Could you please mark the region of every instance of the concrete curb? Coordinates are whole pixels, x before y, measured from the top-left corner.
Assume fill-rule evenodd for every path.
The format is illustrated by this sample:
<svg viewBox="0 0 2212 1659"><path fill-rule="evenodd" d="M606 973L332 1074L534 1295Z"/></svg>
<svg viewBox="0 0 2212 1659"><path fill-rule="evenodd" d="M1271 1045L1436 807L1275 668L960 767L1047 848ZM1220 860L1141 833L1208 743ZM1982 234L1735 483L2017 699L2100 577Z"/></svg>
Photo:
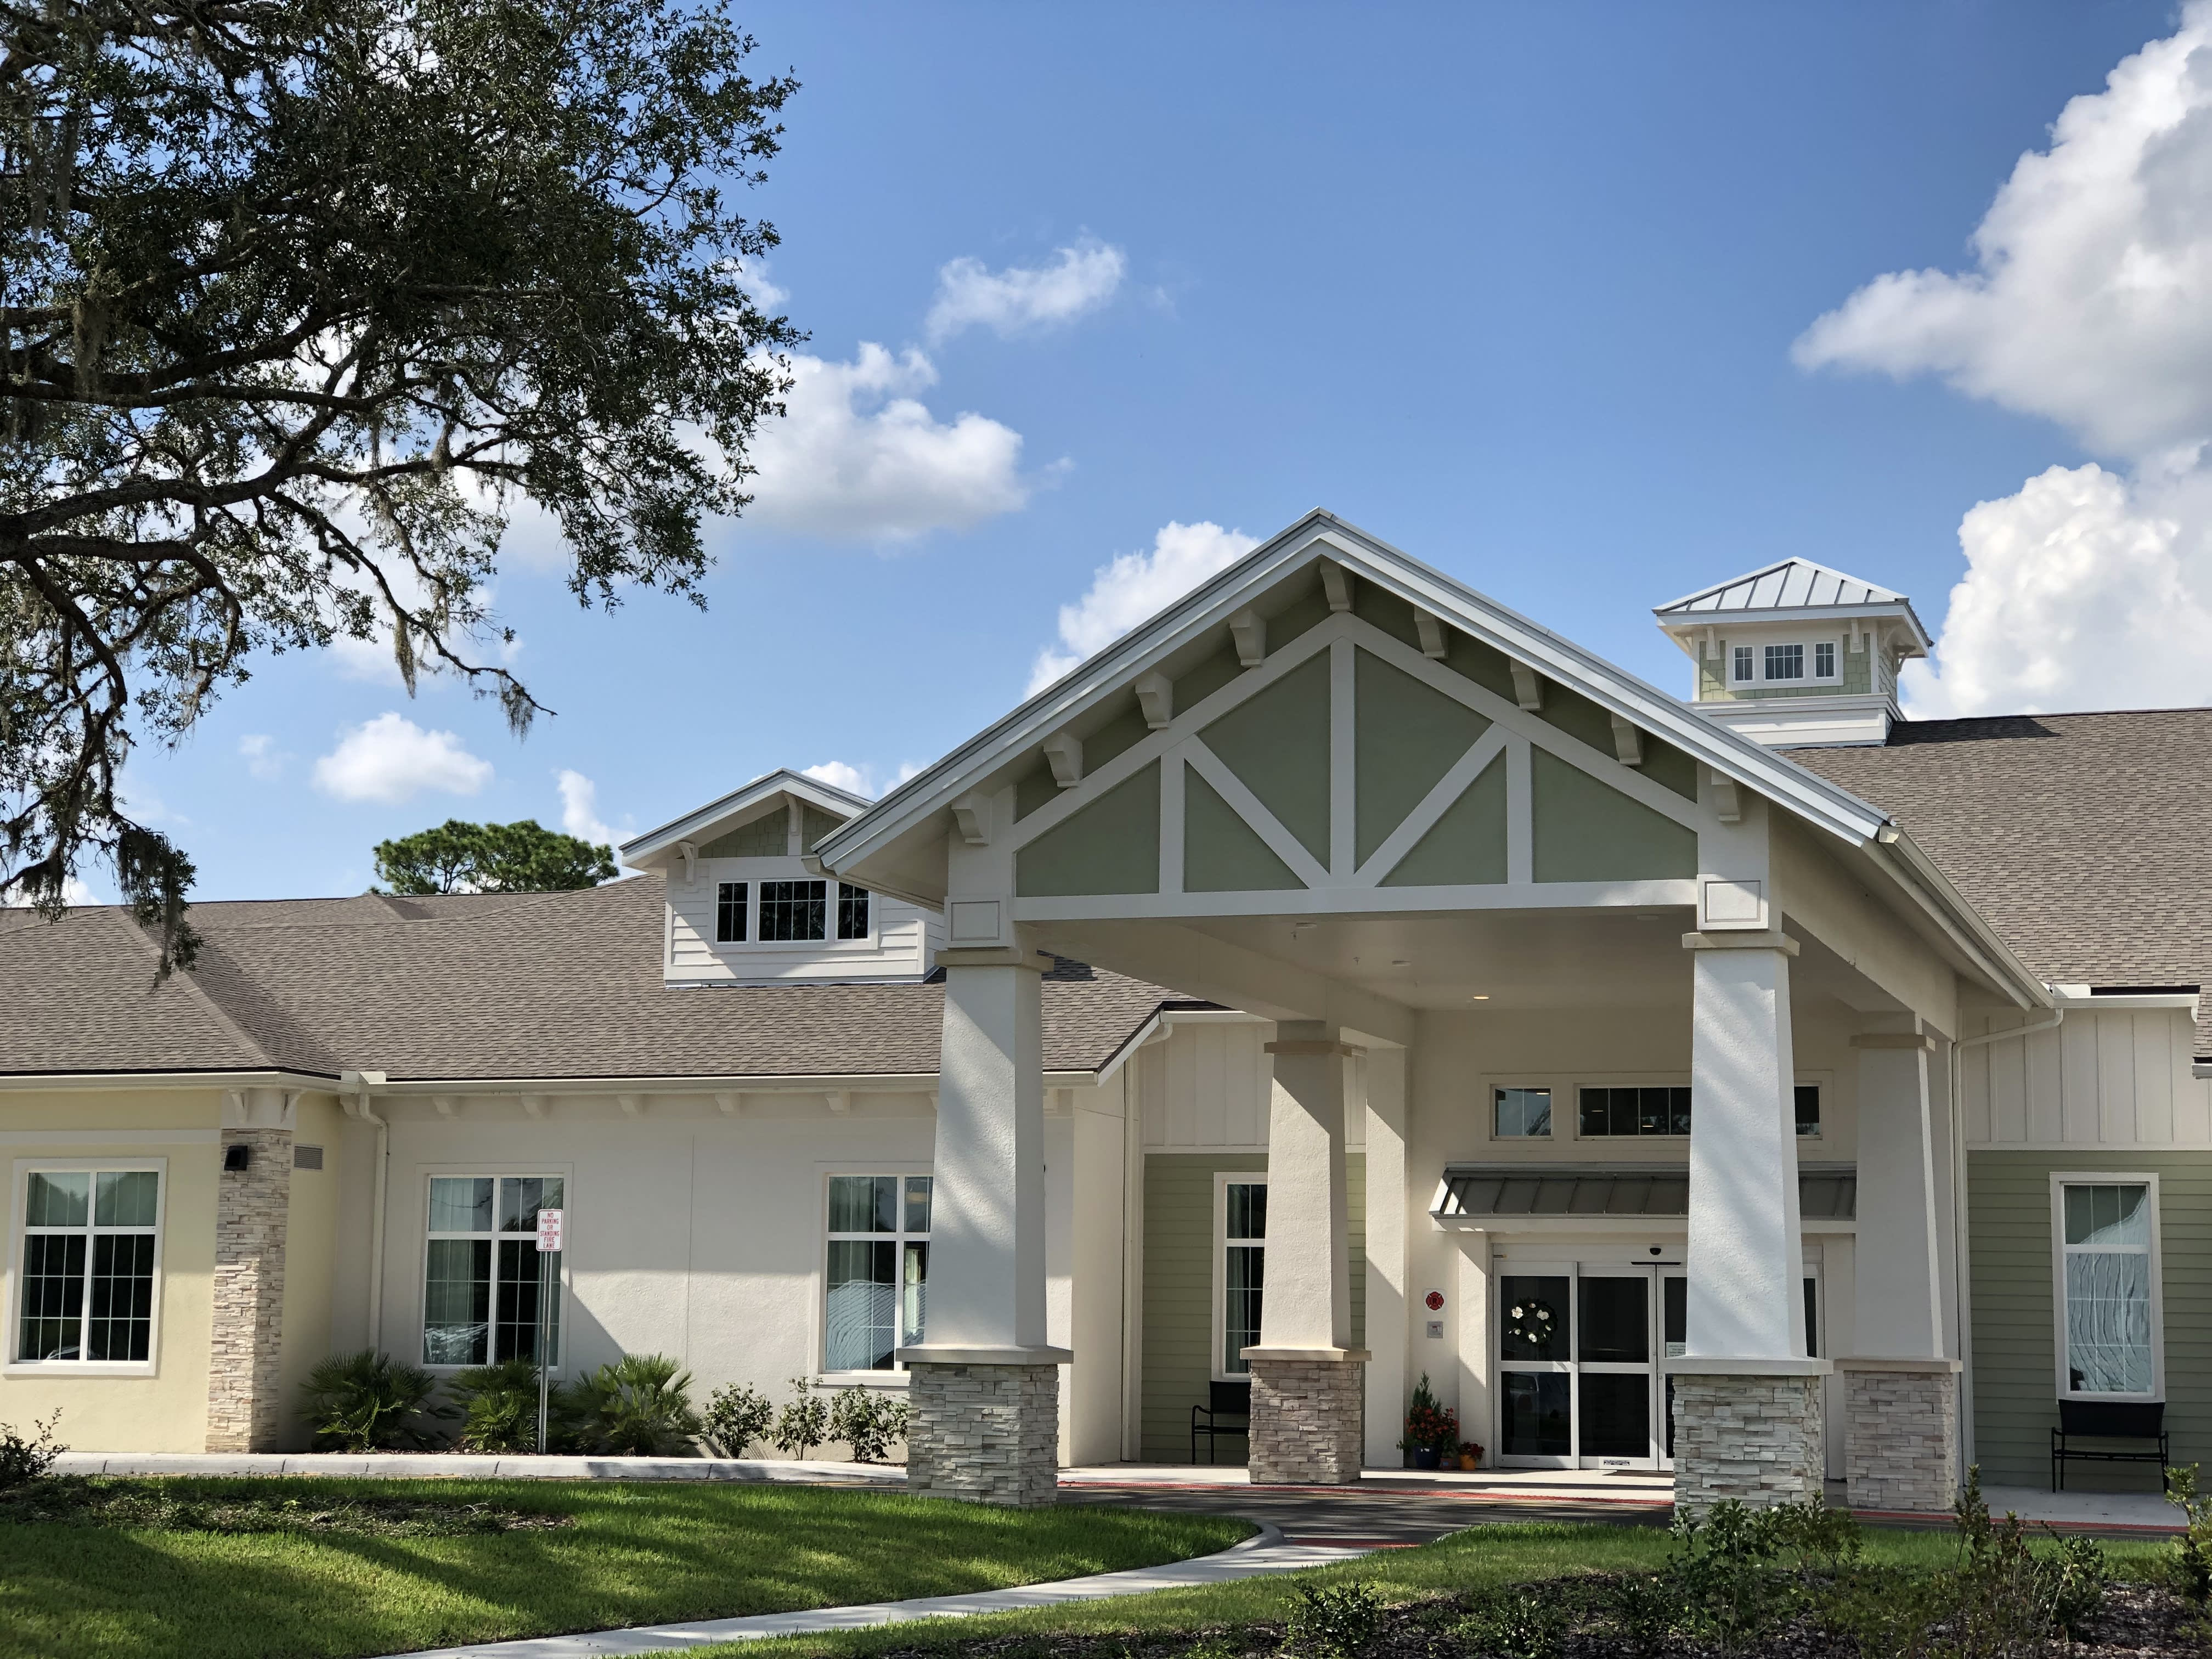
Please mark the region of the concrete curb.
<svg viewBox="0 0 2212 1659"><path fill-rule="evenodd" d="M402 1478L596 1480L829 1484L900 1491L906 1484L903 1467L815 1462L679 1458L422 1455L102 1453L70 1452L56 1460L56 1474L145 1476L285 1476Z"/></svg>
<svg viewBox="0 0 2212 1659"><path fill-rule="evenodd" d="M1213 1583L1331 1565L1365 1555L1364 1548L1285 1544L1278 1528L1255 1522L1261 1530L1254 1537L1213 1554L1180 1562L1000 1590L469 1645L395 1656L392 1659L586 1659L679 1651L719 1643L866 1627L921 1619L971 1616Z"/></svg>

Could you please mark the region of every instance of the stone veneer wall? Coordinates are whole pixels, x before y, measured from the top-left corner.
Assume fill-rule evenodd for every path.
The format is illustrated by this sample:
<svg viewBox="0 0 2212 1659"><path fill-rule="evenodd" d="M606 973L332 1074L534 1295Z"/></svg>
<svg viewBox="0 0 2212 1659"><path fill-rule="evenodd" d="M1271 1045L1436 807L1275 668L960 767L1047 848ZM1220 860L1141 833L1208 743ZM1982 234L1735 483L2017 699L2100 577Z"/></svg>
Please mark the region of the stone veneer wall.
<svg viewBox="0 0 2212 1659"><path fill-rule="evenodd" d="M1844 1373L1845 1466L1849 1504L1855 1509L1940 1513L1950 1510L1956 1498L1959 1447L1958 1376L1955 1372L1851 1368Z"/></svg>
<svg viewBox="0 0 2212 1659"><path fill-rule="evenodd" d="M1252 1485L1358 1485L1363 1460L1364 1360L1254 1358L1249 1362L1252 1383L1249 1462Z"/></svg>
<svg viewBox="0 0 2212 1659"><path fill-rule="evenodd" d="M223 1129L222 1147L242 1145L252 1149L246 1170L219 1172L206 1444L209 1452L275 1450L284 1425L279 1383L287 1236L295 1137L288 1128Z"/></svg>
<svg viewBox="0 0 2212 1659"><path fill-rule="evenodd" d="M1674 1374L1674 1498L1678 1510L1699 1514L1723 1499L1735 1498L1754 1508L1821 1497L1824 1487L1822 1382L1820 1376L1679 1374Z"/></svg>
<svg viewBox="0 0 2212 1659"><path fill-rule="evenodd" d="M1057 1365L917 1363L912 1365L908 1401L914 1413L908 1436L908 1491L921 1495L1021 1507L1055 1504L1059 1443Z"/></svg>

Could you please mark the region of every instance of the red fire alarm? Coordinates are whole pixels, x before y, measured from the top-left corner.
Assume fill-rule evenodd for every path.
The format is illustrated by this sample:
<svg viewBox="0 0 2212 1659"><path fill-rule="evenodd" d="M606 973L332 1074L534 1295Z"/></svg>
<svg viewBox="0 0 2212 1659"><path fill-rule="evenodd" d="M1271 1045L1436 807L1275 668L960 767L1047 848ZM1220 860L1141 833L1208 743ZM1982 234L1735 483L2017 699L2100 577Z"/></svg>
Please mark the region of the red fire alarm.
<svg viewBox="0 0 2212 1659"><path fill-rule="evenodd" d="M1441 1310L1444 1304L1444 1297L1441 1291L1432 1290L1427 1293L1424 1299L1425 1306L1431 1311Z"/></svg>

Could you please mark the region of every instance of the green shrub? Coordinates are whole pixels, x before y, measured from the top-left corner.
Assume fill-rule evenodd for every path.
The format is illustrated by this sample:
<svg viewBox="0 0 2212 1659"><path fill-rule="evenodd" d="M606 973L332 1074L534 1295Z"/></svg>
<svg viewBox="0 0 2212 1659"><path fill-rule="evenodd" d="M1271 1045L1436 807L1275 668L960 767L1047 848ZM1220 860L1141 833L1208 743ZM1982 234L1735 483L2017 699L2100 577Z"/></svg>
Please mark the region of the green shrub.
<svg viewBox="0 0 2212 1659"><path fill-rule="evenodd" d="M1292 1609L1288 1621L1288 1636L1292 1645L1325 1659L1358 1659L1374 1642L1381 1630L1383 1611L1382 1599L1372 1585L1361 1580L1339 1585L1302 1583L1298 1585L1299 1605Z"/></svg>
<svg viewBox="0 0 2212 1659"><path fill-rule="evenodd" d="M2212 1600L2212 1497L2200 1497L2197 1491L2199 1466L2192 1465L2185 1468L2170 1468L2165 1471L2168 1500L2181 1509L2185 1518L2185 1528L2177 1540L2176 1576L2179 1592L2201 1606Z"/></svg>
<svg viewBox="0 0 2212 1659"><path fill-rule="evenodd" d="M795 1391L794 1398L786 1403L779 1414L771 1437L773 1444L787 1454L801 1459L828 1438L830 1407L814 1393L812 1382L803 1377L790 1380Z"/></svg>
<svg viewBox="0 0 2212 1659"><path fill-rule="evenodd" d="M304 1413L313 1430L317 1449L358 1452L421 1447L435 1443L437 1435L428 1420L455 1416L454 1408L432 1401L437 1384L430 1373L369 1348L355 1353L329 1358L315 1366L302 1386Z"/></svg>
<svg viewBox="0 0 2212 1659"><path fill-rule="evenodd" d="M768 1437L776 1413L769 1397L747 1385L731 1384L715 1390L709 1397L703 1417L706 1435L726 1457L742 1458L751 1443Z"/></svg>
<svg viewBox="0 0 2212 1659"><path fill-rule="evenodd" d="M903 1401L896 1401L867 1388L855 1385L839 1391L830 1409L826 1429L829 1440L844 1442L850 1447L854 1462L878 1463L887 1462L889 1443L904 1439L911 1419L911 1407Z"/></svg>
<svg viewBox="0 0 2212 1659"><path fill-rule="evenodd" d="M60 1414L58 1407L42 1422L33 1418L31 1424L32 1434L27 1437L9 1424L0 1423L0 1492L23 1486L45 1478L55 1461L68 1449L53 1439L53 1429Z"/></svg>
<svg viewBox="0 0 2212 1659"><path fill-rule="evenodd" d="M463 1449L484 1454L520 1454L538 1451L538 1370L532 1360L517 1358L457 1372L448 1385L463 1419L457 1443ZM568 1391L562 1384L550 1387L547 1401L549 1447L568 1439Z"/></svg>
<svg viewBox="0 0 2212 1659"><path fill-rule="evenodd" d="M672 1357L655 1354L629 1354L579 1379L571 1390L576 1436L586 1450L600 1455L679 1456L698 1455L696 1441L705 1427L688 1399L691 1378Z"/></svg>
<svg viewBox="0 0 2212 1659"><path fill-rule="evenodd" d="M1496 1591L1475 1604L1451 1632L1465 1650L1499 1659L1553 1659L1560 1650L1572 1622L1572 1609L1563 1598L1550 1592L1550 1586L1523 1584ZM1650 1639L1654 1648L1666 1633L1667 1624L1663 1618L1658 1635Z"/></svg>

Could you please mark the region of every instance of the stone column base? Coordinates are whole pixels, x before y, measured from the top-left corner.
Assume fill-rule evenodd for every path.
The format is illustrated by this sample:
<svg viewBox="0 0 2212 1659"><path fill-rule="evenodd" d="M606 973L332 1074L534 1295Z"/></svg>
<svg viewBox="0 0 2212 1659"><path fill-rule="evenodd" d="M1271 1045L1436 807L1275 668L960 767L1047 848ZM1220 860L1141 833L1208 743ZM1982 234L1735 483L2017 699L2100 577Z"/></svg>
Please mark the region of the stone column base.
<svg viewBox="0 0 2212 1659"><path fill-rule="evenodd" d="M1363 1463L1364 1351L1338 1350L1330 1358L1302 1351L1245 1350L1252 1381L1249 1449L1249 1479L1252 1485L1358 1485Z"/></svg>
<svg viewBox="0 0 2212 1659"><path fill-rule="evenodd" d="M290 1191L295 1136L290 1127L223 1127L221 1149L246 1148L246 1168L219 1172L204 1449L210 1453L269 1451L279 1449L289 1413L279 1391Z"/></svg>
<svg viewBox="0 0 2212 1659"><path fill-rule="evenodd" d="M1844 1374L1845 1471L1850 1507L1868 1510L1942 1513L1950 1510L1957 1497L1959 1402L1957 1361L1851 1359L1836 1362Z"/></svg>
<svg viewBox="0 0 2212 1659"><path fill-rule="evenodd" d="M1675 1500L1678 1511L1699 1516L1723 1499L1735 1499L1754 1508L1812 1500L1823 1493L1824 1463L1821 1374L1675 1373L1674 1378Z"/></svg>
<svg viewBox="0 0 2212 1659"><path fill-rule="evenodd" d="M910 1364L908 1491L919 1495L1023 1508L1055 1504L1059 1443L1058 1364L916 1362Z"/></svg>

